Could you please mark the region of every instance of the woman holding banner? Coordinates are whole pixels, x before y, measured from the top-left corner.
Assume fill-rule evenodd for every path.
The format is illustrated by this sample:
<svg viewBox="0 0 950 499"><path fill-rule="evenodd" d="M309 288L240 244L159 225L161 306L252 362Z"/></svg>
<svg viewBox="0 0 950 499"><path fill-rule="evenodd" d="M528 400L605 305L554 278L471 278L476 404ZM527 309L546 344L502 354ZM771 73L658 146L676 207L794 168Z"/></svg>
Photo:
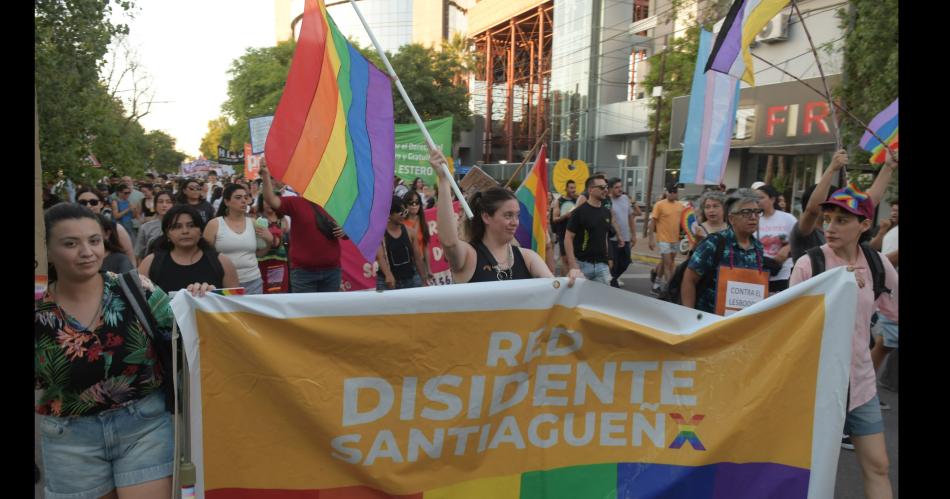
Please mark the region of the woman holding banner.
<svg viewBox="0 0 950 499"><path fill-rule="evenodd" d="M884 436L884 424L876 387L877 381L869 349L871 316L876 311L891 321L898 322L898 274L889 260L863 243L870 239L869 234L875 209L871 196L850 185L835 192L821 206L826 244L810 250L795 263L790 280L792 286L813 277L823 270L844 266L853 273L858 287L857 305L853 331L847 411L844 432L849 436L862 470L866 498L891 498L892 494L888 471L889 465Z"/></svg>
<svg viewBox="0 0 950 499"><path fill-rule="evenodd" d="M471 237L469 241L460 240L457 221L452 205L450 180L440 166L446 161L440 150L430 148L430 162L439 177L439 192L445 194L438 196L438 231L441 243L453 273L453 280L458 283L496 281L545 277L554 277L547 265L535 251L511 245L519 223L520 204L512 192L498 186L474 193L468 201L474 217L464 222L465 233ZM573 285L575 278L584 276L576 269L572 269L569 275L569 286Z"/></svg>
<svg viewBox="0 0 950 499"><path fill-rule="evenodd" d="M165 292L134 271L121 275L102 270L105 254L103 229L95 213L79 205L61 202L44 213L48 260L51 267L49 288L36 303L34 314L34 385L41 392L36 403L47 498L96 498L100 497L163 498L171 497L174 450L173 418L168 409L167 387L171 367L164 365L157 342L169 340L174 318ZM188 288L196 295L204 295L210 287L196 283Z"/></svg>

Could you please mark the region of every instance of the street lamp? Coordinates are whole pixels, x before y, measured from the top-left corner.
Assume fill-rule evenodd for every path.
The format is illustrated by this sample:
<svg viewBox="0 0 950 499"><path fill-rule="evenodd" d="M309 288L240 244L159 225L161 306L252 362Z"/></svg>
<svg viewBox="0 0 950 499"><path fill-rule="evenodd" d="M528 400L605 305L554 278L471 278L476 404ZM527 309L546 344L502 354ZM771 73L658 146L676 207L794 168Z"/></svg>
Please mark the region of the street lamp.
<svg viewBox="0 0 950 499"><path fill-rule="evenodd" d="M501 160L499 160L499 164L505 165L506 163L507 165L507 161L503 159Z"/></svg>

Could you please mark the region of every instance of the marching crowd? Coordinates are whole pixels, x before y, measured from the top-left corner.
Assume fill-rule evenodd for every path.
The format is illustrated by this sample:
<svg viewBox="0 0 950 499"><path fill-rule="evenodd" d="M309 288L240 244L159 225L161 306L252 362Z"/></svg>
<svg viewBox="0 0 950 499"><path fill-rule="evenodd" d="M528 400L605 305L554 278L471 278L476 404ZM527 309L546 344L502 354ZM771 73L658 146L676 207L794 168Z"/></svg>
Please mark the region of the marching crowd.
<svg viewBox="0 0 950 499"><path fill-rule="evenodd" d="M171 488L173 404L165 392L171 373L163 345L169 341L173 318L166 292L184 289L199 296L217 288L243 288L246 294L340 291L342 227L321 207L273 179L264 165L259 179L196 177L176 179L148 174L140 181L114 175L101 183L78 185L64 179L43 190L50 283L35 309L35 375L47 497L169 497ZM897 344L898 201L891 200L891 217L873 229L874 215L898 162L890 157L867 193L851 185L831 187L849 158L839 150L818 183L804 192L799 218L787 212L783 195L764 182L740 189L710 188L698 200L692 238L696 241L687 260L677 267L683 209L674 183L649 213L648 246L661 254L652 289L659 297L705 312L727 315L831 268L844 266L854 273L859 287L844 446L858 452L868 497L891 497L882 420L874 371ZM468 196L474 218L461 218L453 208L450 180L439 168L445 157L434 149L429 159L439 176L436 191L417 178L409 187L396 178L384 238L376 254L378 290L425 286L431 279L429 252L432 240L423 210L436 207L438 236L456 283L567 276L571 286L578 277L620 288L637 239L636 218L644 215L623 191L622 180L594 173L581 187L569 180L564 196L550 198L548 259L516 243L520 206L512 190L494 186ZM742 304L729 303L724 292L730 285L760 289Z"/></svg>

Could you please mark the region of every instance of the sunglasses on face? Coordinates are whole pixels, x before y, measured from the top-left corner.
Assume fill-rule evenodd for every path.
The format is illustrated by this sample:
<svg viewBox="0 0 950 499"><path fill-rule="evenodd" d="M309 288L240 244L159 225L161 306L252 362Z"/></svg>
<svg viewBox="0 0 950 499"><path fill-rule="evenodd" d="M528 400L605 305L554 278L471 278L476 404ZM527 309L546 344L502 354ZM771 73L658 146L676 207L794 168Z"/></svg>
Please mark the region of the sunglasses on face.
<svg viewBox="0 0 950 499"><path fill-rule="evenodd" d="M608 185L604 184L602 185L593 185L592 184L591 189L596 189L594 188L601 189L606 189Z"/></svg>
<svg viewBox="0 0 950 499"><path fill-rule="evenodd" d="M86 206L98 206L100 203L100 201L96 199L92 199L90 200L79 200L77 201L79 205Z"/></svg>
<svg viewBox="0 0 950 499"><path fill-rule="evenodd" d="M420 204L421 203L417 201L413 201L408 203L408 206L419 206Z"/></svg>

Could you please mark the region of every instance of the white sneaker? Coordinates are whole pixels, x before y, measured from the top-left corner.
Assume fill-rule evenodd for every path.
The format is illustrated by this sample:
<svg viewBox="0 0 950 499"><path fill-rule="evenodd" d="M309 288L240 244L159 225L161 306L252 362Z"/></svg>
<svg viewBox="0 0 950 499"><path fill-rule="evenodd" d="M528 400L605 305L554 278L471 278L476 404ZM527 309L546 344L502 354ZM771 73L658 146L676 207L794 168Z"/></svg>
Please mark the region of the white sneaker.
<svg viewBox="0 0 950 499"><path fill-rule="evenodd" d="M624 280L623 282L620 278L616 279L616 280L619 286L623 287L624 285Z"/></svg>

